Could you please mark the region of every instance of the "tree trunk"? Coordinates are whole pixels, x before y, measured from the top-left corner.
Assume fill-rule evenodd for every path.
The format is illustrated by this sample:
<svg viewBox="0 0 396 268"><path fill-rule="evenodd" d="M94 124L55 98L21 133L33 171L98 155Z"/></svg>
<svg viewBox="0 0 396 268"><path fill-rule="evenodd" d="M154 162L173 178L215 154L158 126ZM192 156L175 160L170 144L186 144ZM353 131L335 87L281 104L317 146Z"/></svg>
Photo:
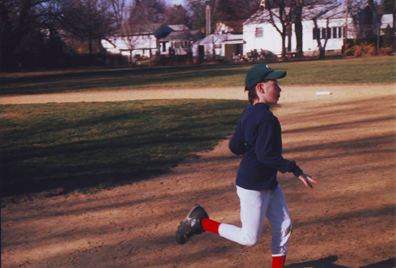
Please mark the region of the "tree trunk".
<svg viewBox="0 0 396 268"><path fill-rule="evenodd" d="M316 40L318 45L319 51L319 57L320 59L324 59L325 55L325 46L322 46L320 38L321 33L319 32L317 32L316 36ZM316 32L318 28L316 19L317 18L313 19L314 24L314 28Z"/></svg>
<svg viewBox="0 0 396 268"><path fill-rule="evenodd" d="M302 12L303 6L302 1L296 1L299 3L296 5L295 14L295 25L296 45L296 50L298 58L303 56L303 36L302 17Z"/></svg>
<svg viewBox="0 0 396 268"><path fill-rule="evenodd" d="M290 52L292 51L292 26L290 23L287 28L287 51Z"/></svg>
<svg viewBox="0 0 396 268"><path fill-rule="evenodd" d="M299 57L303 56L303 41L302 24L300 20L299 24L297 21L295 25L296 43L296 48L297 56Z"/></svg>
<svg viewBox="0 0 396 268"><path fill-rule="evenodd" d="M284 31L281 36L282 36L282 52L281 56L283 60L284 59L286 58L286 34Z"/></svg>
<svg viewBox="0 0 396 268"><path fill-rule="evenodd" d="M89 52L92 57L93 50L92 47L92 39L89 39Z"/></svg>
<svg viewBox="0 0 396 268"><path fill-rule="evenodd" d="M324 59L325 57L325 48L324 47L320 47L319 52L320 52L319 57L320 59Z"/></svg>
<svg viewBox="0 0 396 268"><path fill-rule="evenodd" d="M396 24L396 4L394 4L393 17L393 29L392 34L394 43L393 41L393 51L396 51L396 38L395 34Z"/></svg>
<svg viewBox="0 0 396 268"><path fill-rule="evenodd" d="M92 40L90 37L89 42L89 64L92 65L93 61L93 53L92 49L93 51L92 46Z"/></svg>

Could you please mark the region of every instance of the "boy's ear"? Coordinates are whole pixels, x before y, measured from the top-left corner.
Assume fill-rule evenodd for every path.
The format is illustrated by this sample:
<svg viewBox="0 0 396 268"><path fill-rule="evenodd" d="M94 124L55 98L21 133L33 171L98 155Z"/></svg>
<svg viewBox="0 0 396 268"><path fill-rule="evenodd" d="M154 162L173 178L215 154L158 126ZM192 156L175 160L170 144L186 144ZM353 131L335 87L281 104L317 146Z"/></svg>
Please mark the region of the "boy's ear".
<svg viewBox="0 0 396 268"><path fill-rule="evenodd" d="M261 83L258 83L256 86L256 90L262 94L265 94L264 87L265 86Z"/></svg>

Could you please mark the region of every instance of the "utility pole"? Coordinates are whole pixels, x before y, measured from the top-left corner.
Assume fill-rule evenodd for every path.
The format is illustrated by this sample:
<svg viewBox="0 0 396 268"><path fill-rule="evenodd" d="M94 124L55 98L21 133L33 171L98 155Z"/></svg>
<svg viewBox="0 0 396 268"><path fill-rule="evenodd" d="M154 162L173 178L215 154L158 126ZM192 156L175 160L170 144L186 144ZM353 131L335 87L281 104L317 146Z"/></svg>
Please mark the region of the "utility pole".
<svg viewBox="0 0 396 268"><path fill-rule="evenodd" d="M381 54L380 53L380 28L381 24L379 23L377 23L377 55Z"/></svg>
<svg viewBox="0 0 396 268"><path fill-rule="evenodd" d="M206 6L205 13L205 17L206 23L205 32L206 36L210 35L211 31L211 15L210 0L188 0L188 2L192 3L196 2L200 2L201 3L205 1Z"/></svg>
<svg viewBox="0 0 396 268"><path fill-rule="evenodd" d="M211 18L210 1L208 0L206 2L206 36L210 35L211 33Z"/></svg>
<svg viewBox="0 0 396 268"><path fill-rule="evenodd" d="M344 37L344 51L345 53L347 42L347 35L348 19L348 12L349 2L350 1L346 0L346 11L345 22Z"/></svg>

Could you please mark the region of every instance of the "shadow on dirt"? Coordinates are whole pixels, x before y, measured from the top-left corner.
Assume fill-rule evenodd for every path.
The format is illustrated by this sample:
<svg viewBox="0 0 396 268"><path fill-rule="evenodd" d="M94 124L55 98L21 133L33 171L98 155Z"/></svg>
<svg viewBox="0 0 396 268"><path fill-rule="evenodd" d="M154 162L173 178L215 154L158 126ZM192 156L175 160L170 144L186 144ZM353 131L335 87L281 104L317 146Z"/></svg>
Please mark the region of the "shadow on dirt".
<svg viewBox="0 0 396 268"><path fill-rule="evenodd" d="M317 268L349 268L349 267L341 265L340 265L333 263L338 260L338 256L328 256L330 257L323 258L318 260L292 264L286 266L286 268L304 268L308 267ZM396 267L396 263L395 262L396 258L391 258L391 259L384 261L364 266L358 267L361 268L392 268Z"/></svg>

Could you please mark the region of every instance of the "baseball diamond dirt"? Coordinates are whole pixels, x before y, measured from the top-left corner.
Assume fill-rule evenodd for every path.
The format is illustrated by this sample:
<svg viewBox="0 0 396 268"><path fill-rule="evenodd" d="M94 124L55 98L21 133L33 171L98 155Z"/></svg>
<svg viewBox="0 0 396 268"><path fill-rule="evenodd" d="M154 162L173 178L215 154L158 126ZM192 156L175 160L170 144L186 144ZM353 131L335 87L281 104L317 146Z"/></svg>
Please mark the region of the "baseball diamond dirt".
<svg viewBox="0 0 396 268"><path fill-rule="evenodd" d="M3 268L20 267L233 267L270 267L271 260L269 223L265 223L261 241L252 247L236 244L211 233L194 236L184 245L177 244L174 235L179 223L194 204L198 203L205 208L212 219L227 223L239 225L239 200L235 192L235 178L240 158L230 154L226 138L211 151L201 153L199 158L186 160L168 173L148 180L90 194L72 193L51 196L44 193L32 196L2 199L1 222L1 264ZM279 106L273 111L283 126L284 158L293 159L309 174L316 175L319 183L313 190L307 188L291 174L279 174L279 181L285 193L291 215L294 229L286 262L288 268L313 267L317 268L386 267L395 267L396 246L395 225L395 83L377 84L283 86ZM0 98L0 104L13 103L88 101L115 101L150 98L227 98L246 99L242 87L217 87L213 88L190 88L127 90L26 96L5 96ZM315 93L329 91L331 95Z"/></svg>

